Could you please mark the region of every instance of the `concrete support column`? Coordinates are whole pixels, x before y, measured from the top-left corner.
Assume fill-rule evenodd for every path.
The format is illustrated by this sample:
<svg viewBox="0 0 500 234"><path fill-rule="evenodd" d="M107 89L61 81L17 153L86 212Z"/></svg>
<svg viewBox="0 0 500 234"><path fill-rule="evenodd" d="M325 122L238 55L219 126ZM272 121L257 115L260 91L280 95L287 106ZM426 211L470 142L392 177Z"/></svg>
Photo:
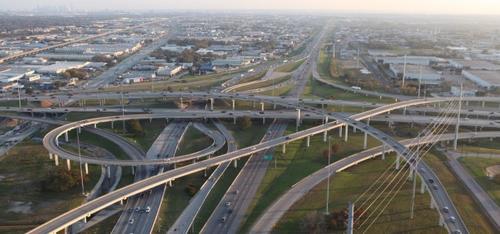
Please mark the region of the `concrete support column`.
<svg viewBox="0 0 500 234"><path fill-rule="evenodd" d="M264 112L265 110L265 103L263 102L260 103L261 107L261 111Z"/></svg>
<svg viewBox="0 0 500 234"><path fill-rule="evenodd" d="M232 110L235 111L235 99L232 99Z"/></svg>
<svg viewBox="0 0 500 234"><path fill-rule="evenodd" d="M111 121L111 128L114 129L114 121Z"/></svg>
<svg viewBox="0 0 500 234"><path fill-rule="evenodd" d="M297 130L299 126L300 126L301 116L301 111L299 108L295 110L297 110L296 126Z"/></svg>
<svg viewBox="0 0 500 234"><path fill-rule="evenodd" d="M67 163L67 168L69 172L71 169L71 162L68 158L66 161Z"/></svg>
<svg viewBox="0 0 500 234"><path fill-rule="evenodd" d="M89 170L88 163L85 163L84 166L86 176L87 175L89 174Z"/></svg>
<svg viewBox="0 0 500 234"><path fill-rule="evenodd" d="M80 133L81 135L81 127L78 127L78 131L77 129L79 135Z"/></svg>
<svg viewBox="0 0 500 234"><path fill-rule="evenodd" d="M236 117L233 117L233 124L236 125L236 119L237 121Z"/></svg>
<svg viewBox="0 0 500 234"><path fill-rule="evenodd" d="M172 180L170 180L169 182L168 180L168 185L169 187L173 187Z"/></svg>
<svg viewBox="0 0 500 234"><path fill-rule="evenodd" d="M342 137L343 129L343 128L341 125L339 128L339 137Z"/></svg>
<svg viewBox="0 0 500 234"><path fill-rule="evenodd" d="M424 181L424 180L425 179L421 178L421 182L420 193L423 194L425 193L425 186L426 188Z"/></svg>
<svg viewBox="0 0 500 234"><path fill-rule="evenodd" d="M107 174L108 180L111 176L111 166L106 166Z"/></svg>
<svg viewBox="0 0 500 234"><path fill-rule="evenodd" d="M183 97L180 97L180 107L183 108Z"/></svg>
<svg viewBox="0 0 500 234"><path fill-rule="evenodd" d="M68 130L67 132L66 130L65 135L65 142L69 142Z"/></svg>
<svg viewBox="0 0 500 234"><path fill-rule="evenodd" d="M94 127L95 128L97 128L97 124L95 122Z"/></svg>
<svg viewBox="0 0 500 234"><path fill-rule="evenodd" d="M214 99L212 98L210 98L210 110L214 110Z"/></svg>
<svg viewBox="0 0 500 234"><path fill-rule="evenodd" d="M55 139L55 141L57 146L59 146L59 141L57 136Z"/></svg>
<svg viewBox="0 0 500 234"><path fill-rule="evenodd" d="M52 153L49 153L49 159L52 160L53 160L53 156Z"/></svg>
<svg viewBox="0 0 500 234"><path fill-rule="evenodd" d="M233 160L234 169L235 168L237 168L238 162L238 160L237 159Z"/></svg>
<svg viewBox="0 0 500 234"><path fill-rule="evenodd" d="M327 142L327 136L328 138L327 134L328 136L328 131L325 130L323 134L323 142Z"/></svg>
<svg viewBox="0 0 500 234"><path fill-rule="evenodd" d="M396 170L399 170L400 166L400 157L399 153L396 157Z"/></svg>
<svg viewBox="0 0 500 234"><path fill-rule="evenodd" d="M282 147L282 153L285 154L286 152L286 144L283 144Z"/></svg>
<svg viewBox="0 0 500 234"><path fill-rule="evenodd" d="M276 105L277 107L276 103L273 102L273 109L276 110Z"/></svg>
<svg viewBox="0 0 500 234"><path fill-rule="evenodd" d="M345 139L344 139L346 143L348 140L348 134L349 126L347 125L345 125L345 137L344 135Z"/></svg>
<svg viewBox="0 0 500 234"><path fill-rule="evenodd" d="M434 209L434 203L431 197L430 205L430 209Z"/></svg>
<svg viewBox="0 0 500 234"><path fill-rule="evenodd" d="M132 165L131 170L132 175L135 175L135 166L133 166Z"/></svg>
<svg viewBox="0 0 500 234"><path fill-rule="evenodd" d="M382 153L382 160L386 160L385 159L386 145L384 143L382 147L383 148Z"/></svg>
<svg viewBox="0 0 500 234"><path fill-rule="evenodd" d="M485 106L485 101L482 101L482 108L486 107Z"/></svg>
<svg viewBox="0 0 500 234"><path fill-rule="evenodd" d="M59 159L58 156L59 155L54 155L55 163L56 166L59 166L59 160L57 159Z"/></svg>
<svg viewBox="0 0 500 234"><path fill-rule="evenodd" d="M404 107L403 111L403 115L406 116L406 109L408 108Z"/></svg>
<svg viewBox="0 0 500 234"><path fill-rule="evenodd" d="M368 142L367 141L368 135L365 131L364 136L363 149L367 149L367 144Z"/></svg>
<svg viewBox="0 0 500 234"><path fill-rule="evenodd" d="M310 136L307 136L306 144L308 148L309 146L310 148Z"/></svg>

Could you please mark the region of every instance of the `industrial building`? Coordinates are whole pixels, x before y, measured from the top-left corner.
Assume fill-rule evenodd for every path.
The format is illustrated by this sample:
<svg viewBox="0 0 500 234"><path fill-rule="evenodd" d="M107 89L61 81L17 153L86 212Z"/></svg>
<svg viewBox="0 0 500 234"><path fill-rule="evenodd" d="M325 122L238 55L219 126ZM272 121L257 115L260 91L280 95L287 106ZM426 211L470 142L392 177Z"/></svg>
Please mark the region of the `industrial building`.
<svg viewBox="0 0 500 234"><path fill-rule="evenodd" d="M464 77L473 82L477 84L479 87L487 89L491 89L495 88L500 87L500 71L475 70L464 70L462 73Z"/></svg>
<svg viewBox="0 0 500 234"><path fill-rule="evenodd" d="M428 85L438 85L442 83L442 78L440 74L428 66L418 65L413 65L407 64L405 73L405 66L401 64L390 64L389 69L393 73L395 77L403 77L403 74L405 74L405 80L419 81L420 79L421 84Z"/></svg>

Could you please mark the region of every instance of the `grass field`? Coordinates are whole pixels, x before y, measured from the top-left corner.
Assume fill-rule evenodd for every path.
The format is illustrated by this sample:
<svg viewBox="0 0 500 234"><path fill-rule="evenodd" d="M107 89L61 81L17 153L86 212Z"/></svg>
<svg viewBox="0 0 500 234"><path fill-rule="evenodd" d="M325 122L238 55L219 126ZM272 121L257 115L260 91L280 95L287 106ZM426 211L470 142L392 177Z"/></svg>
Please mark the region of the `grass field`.
<svg viewBox="0 0 500 234"><path fill-rule="evenodd" d="M81 194L81 187L77 186L67 192L61 193L42 191L40 183L45 179L46 171L55 167L54 162L49 160L48 153L40 143L26 140L11 149L8 153L0 162L0 232L5 233L23 233L36 226L81 204L84 198ZM85 187L87 192L91 190L99 177L101 171L99 167L93 166L89 166L90 176ZM75 163L72 163L72 170L79 170L79 166ZM66 166L63 162L60 167Z"/></svg>
<svg viewBox="0 0 500 234"><path fill-rule="evenodd" d="M459 162L466 168L473 177L490 196L499 206L500 204L500 185L493 180L489 179L486 175L485 171L487 167L496 165L500 165L500 159L487 159L481 158L463 157L459 158Z"/></svg>
<svg viewBox="0 0 500 234"><path fill-rule="evenodd" d="M315 98L336 99L341 100L360 101L378 103L393 103L395 100L388 98L383 98L381 99L376 97L368 96L363 95L334 88L327 85L321 83L315 80L311 79L306 87L302 96L306 98Z"/></svg>
<svg viewBox="0 0 500 234"><path fill-rule="evenodd" d="M272 86L274 83L275 85L286 81L290 79L291 77L290 75L286 75L278 78L257 82L253 84L246 85L242 87L235 89L234 92L236 92L250 90Z"/></svg>
<svg viewBox="0 0 500 234"><path fill-rule="evenodd" d="M446 230L438 226L438 215L436 211L430 209L429 204L430 200L428 194L422 194L417 193L415 201L415 219L409 220L411 199L411 182L407 182L403 188L398 194L394 200L370 229L366 233L446 233ZM335 174L330 181L331 194L329 203L330 211L339 211L347 207L348 203L352 201L369 187L384 170L394 161L394 157L387 157L386 160L375 159L363 163L339 173ZM304 233L306 232L302 226L303 218L308 214L315 212L319 212L323 213L325 211L326 191L327 182L323 182L301 199L286 214L275 228L273 232L278 233ZM329 231L332 233L345 233L342 231Z"/></svg>
<svg viewBox="0 0 500 234"><path fill-rule="evenodd" d="M327 144L323 142L323 136L319 135L311 138L311 147L307 148L305 139L293 142L287 145L286 153L283 155L280 148L274 153L276 161L276 169L273 162L271 162L264 178L250 207L247 216L247 220L243 226L242 231L246 233L252 224L272 202L285 192L294 184L309 175L323 167L327 164L327 159L323 155L323 151L328 149ZM338 137L338 129L329 133L333 135L333 144L339 144L339 151L333 156L333 160L335 161L360 151L363 143L363 135L358 132L357 134L351 132L349 140L347 143ZM368 139L369 147L375 146L379 143L372 139ZM295 126L290 126L287 130L285 134L289 134L295 132ZM301 129L312 127L312 125L303 125Z"/></svg>
<svg viewBox="0 0 500 234"><path fill-rule="evenodd" d="M197 129L193 127L190 127L186 132L184 136L184 140L180 142L178 150L177 155L182 155L196 152L206 148L210 146L213 142L213 140L209 137Z"/></svg>
<svg viewBox="0 0 500 234"><path fill-rule="evenodd" d="M291 72L295 70L301 66L305 61L305 59L301 59L301 60L293 62L289 62L276 68L275 71L278 72Z"/></svg>
<svg viewBox="0 0 500 234"><path fill-rule="evenodd" d="M491 225L486 217L482 214L482 210L471 196L470 196L468 191L454 175L446 165L445 163L447 158L436 151L434 151L425 156L426 161L434 170L443 184L465 223L471 233L495 233L494 229Z"/></svg>

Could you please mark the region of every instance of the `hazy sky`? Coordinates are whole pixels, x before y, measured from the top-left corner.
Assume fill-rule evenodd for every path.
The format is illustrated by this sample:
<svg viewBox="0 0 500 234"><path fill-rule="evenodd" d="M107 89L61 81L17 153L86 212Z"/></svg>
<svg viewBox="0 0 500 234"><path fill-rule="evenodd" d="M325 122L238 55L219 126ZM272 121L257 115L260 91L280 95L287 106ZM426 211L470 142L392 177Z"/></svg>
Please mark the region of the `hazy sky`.
<svg viewBox="0 0 500 234"><path fill-rule="evenodd" d="M342 11L366 13L411 13L434 14L487 14L500 15L500 0L0 0L0 9L15 10L29 10L33 9L37 6L68 6L76 9L87 10L102 10L106 9L113 10L144 10L153 9L157 10L180 9L270 9L297 10L321 10Z"/></svg>

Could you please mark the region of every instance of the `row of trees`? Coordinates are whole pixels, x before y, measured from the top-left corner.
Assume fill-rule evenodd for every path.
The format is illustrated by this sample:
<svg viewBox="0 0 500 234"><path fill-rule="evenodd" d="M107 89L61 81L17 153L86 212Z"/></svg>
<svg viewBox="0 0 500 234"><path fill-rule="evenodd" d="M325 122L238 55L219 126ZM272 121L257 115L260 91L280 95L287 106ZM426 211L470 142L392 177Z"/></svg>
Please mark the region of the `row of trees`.
<svg viewBox="0 0 500 234"><path fill-rule="evenodd" d="M86 79L88 79L90 76L87 71L86 71L83 69L71 69L67 70L61 74L64 78L68 79L73 78L77 78L81 80Z"/></svg>
<svg viewBox="0 0 500 234"><path fill-rule="evenodd" d="M311 212L307 214L302 220L300 224L301 231L304 233L316 234L323 233L328 233L342 231L346 230L348 222L348 208L343 209L338 211L334 211L327 215L321 212L317 211ZM359 209L353 214L355 219L359 217L363 212L363 210Z"/></svg>

